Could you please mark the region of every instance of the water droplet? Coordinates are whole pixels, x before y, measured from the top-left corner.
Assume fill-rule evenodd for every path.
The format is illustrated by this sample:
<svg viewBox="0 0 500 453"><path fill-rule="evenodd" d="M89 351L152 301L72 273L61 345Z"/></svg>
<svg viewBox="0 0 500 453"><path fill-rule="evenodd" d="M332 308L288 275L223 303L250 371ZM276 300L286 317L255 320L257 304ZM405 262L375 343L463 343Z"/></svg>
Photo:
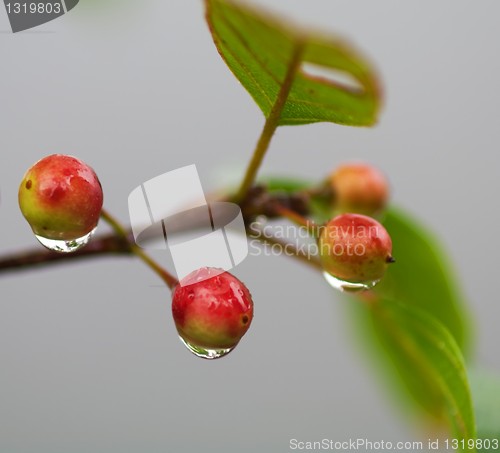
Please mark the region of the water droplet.
<svg viewBox="0 0 500 453"><path fill-rule="evenodd" d="M210 349L198 346L192 344L180 336L179 337L182 343L186 346L189 351L198 357L209 360L217 359L223 357L231 352L235 348L219 349Z"/></svg>
<svg viewBox="0 0 500 453"><path fill-rule="evenodd" d="M83 247L89 242L92 236L96 229L96 228L86 235L82 237L71 240L56 240L43 237L44 236L36 235L35 236L41 244L50 250L62 253L70 253L74 252Z"/></svg>
<svg viewBox="0 0 500 453"><path fill-rule="evenodd" d="M380 280L371 281L367 282L351 282L342 280L332 275L327 272L323 272L323 276L330 286L342 292L355 292L367 290L372 288L378 284Z"/></svg>

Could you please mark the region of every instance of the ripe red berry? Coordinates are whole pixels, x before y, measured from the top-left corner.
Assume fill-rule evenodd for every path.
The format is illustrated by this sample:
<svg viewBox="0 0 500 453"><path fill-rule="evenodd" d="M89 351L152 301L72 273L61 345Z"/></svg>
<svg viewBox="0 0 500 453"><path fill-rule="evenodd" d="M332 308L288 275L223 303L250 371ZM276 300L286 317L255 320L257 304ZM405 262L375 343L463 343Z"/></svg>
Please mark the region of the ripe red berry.
<svg viewBox="0 0 500 453"><path fill-rule="evenodd" d="M342 214L331 220L322 230L319 239L320 256L325 272L342 282L358 284L365 287L371 287L383 277L389 263L393 262L392 253L392 242L390 236L382 225L372 218L357 214Z"/></svg>
<svg viewBox="0 0 500 453"><path fill-rule="evenodd" d="M72 156L55 154L44 158L39 161L26 172L19 188L18 198L21 211L39 240L48 247L61 252L73 251L88 240L87 236L96 228L102 207L103 201L102 187L94 171L87 164Z"/></svg>
<svg viewBox="0 0 500 453"><path fill-rule="evenodd" d="M346 212L357 213L367 215L374 215L385 207L389 196L389 186L386 177L376 168L370 165L361 163L344 164L336 169L330 177L330 184L334 193L336 210L341 213Z"/></svg>
<svg viewBox="0 0 500 453"><path fill-rule="evenodd" d="M221 357L233 350L251 325L253 314L253 303L250 292L242 282L229 273L213 268L202 268L186 276L174 289L172 296L172 313L179 335L187 347L197 356L209 359Z"/></svg>

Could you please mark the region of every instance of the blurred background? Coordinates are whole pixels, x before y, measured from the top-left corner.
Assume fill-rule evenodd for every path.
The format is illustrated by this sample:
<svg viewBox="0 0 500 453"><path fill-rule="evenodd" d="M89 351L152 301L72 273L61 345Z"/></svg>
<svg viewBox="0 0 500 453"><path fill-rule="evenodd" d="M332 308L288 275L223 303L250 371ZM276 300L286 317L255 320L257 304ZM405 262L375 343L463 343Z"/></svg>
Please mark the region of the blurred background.
<svg viewBox="0 0 500 453"><path fill-rule="evenodd" d="M359 349L342 301L316 272L282 257L251 257L234 271L253 292L256 315L251 329L233 354L212 363L195 358L179 343L170 312L170 293L138 260L110 258L0 276L0 453L165 452L287 452L291 439L344 441L353 438L392 441L420 440L424 432L416 422L402 416ZM83 0L69 15L27 32L11 34L6 13L0 12L1 85L0 186L0 254L38 246L17 206L17 188L25 170L41 157L53 153L74 154L94 167L104 186L106 208L128 223L127 196L137 185L161 173L195 162L207 191L236 182L242 173L264 122L261 113L220 59L204 22L202 1L166 1ZM419 1L255 0L298 21L342 34L363 50L377 66L385 86L386 101L379 125L373 129L349 128L328 124L279 129L262 174L296 176L317 181L342 161L360 159L376 164L390 177L394 203L414 214L437 234L449 252L465 292L476 329L476 363L500 372L497 289L499 244L496 235L500 220L497 197L500 190L498 57L500 4L493 0L472 3L465 0Z"/></svg>

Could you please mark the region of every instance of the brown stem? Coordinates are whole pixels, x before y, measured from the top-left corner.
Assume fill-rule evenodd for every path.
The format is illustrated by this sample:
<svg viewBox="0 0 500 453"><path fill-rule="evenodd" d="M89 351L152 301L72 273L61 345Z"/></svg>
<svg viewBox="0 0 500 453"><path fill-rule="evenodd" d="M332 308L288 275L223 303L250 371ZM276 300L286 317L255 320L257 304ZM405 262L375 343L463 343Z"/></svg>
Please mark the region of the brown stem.
<svg viewBox="0 0 500 453"><path fill-rule="evenodd" d="M312 237L318 237L318 227L314 221L310 220L290 209L286 207L277 204L274 208L276 214L291 221L299 226L304 227Z"/></svg>
<svg viewBox="0 0 500 453"><path fill-rule="evenodd" d="M39 267L49 264L60 264L82 259L103 257L115 255L130 256L138 256L157 272L170 288L177 283L176 279L158 265L135 244L131 231L126 229L107 212L103 212L102 216L112 227L115 232L105 235L95 236L84 248L69 254L53 252L42 247L22 252L17 252L4 256L0 256L0 274ZM262 187L255 194L255 199L247 199L246 209L242 209L245 221L249 225L259 214L274 217L279 216L275 209L277 205L288 206L289 212L294 212L299 216L306 214L306 204L303 199L292 194L287 195L288 199L282 195L275 196L266 192ZM280 243L285 246L292 256L315 267L320 268L319 263L299 252L293 254L293 245L273 238L267 238L266 243Z"/></svg>
<svg viewBox="0 0 500 453"><path fill-rule="evenodd" d="M0 259L0 273L43 266L49 264L66 263L68 259L75 260L89 258L103 257L109 255L128 255L132 254L129 242L113 234L102 236L94 237L87 246L71 254L66 254L54 252L41 247L37 250L29 250L22 252L18 252L5 256Z"/></svg>

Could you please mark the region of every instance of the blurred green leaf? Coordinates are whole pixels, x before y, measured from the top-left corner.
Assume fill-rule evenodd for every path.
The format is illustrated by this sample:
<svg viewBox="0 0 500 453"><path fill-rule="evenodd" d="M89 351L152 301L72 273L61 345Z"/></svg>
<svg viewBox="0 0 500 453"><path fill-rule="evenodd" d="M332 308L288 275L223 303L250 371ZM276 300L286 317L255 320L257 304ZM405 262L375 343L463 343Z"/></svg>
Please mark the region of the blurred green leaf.
<svg viewBox="0 0 500 453"><path fill-rule="evenodd" d="M473 438L475 434L474 418L462 351L468 337L466 317L458 284L453 277L445 254L432 236L413 219L399 210L391 208L382 220L392 237L397 263L391 266L383 281L373 292L361 296L378 302L368 303L372 310L348 296L351 308L357 315L359 335L371 347L372 359L384 369L393 390L402 389L408 394L439 423L448 418L454 436L461 439ZM300 191L308 187L306 182L275 178L267 181L268 189L275 191ZM323 221L331 216L332 208L329 202L318 198L311 206L315 221Z"/></svg>
<svg viewBox="0 0 500 453"><path fill-rule="evenodd" d="M301 66L296 74L291 91L280 118L280 125L299 125L325 121L354 126L367 126L375 124L380 105L380 91L378 81L371 67L361 55L345 42L337 38L306 30L284 23L268 14L246 6L239 2L227 0L205 0L207 20L216 46L227 65L253 98L267 118L271 111L285 78L294 55L300 50Z"/></svg>
<svg viewBox="0 0 500 453"><path fill-rule="evenodd" d="M446 255L433 236L408 215L397 209L390 208L382 221L393 239L393 253L397 262L390 266L386 275L380 284L373 291L375 298L398 301L395 307L406 307L408 314L413 310L421 314L420 319L430 319L431 325L440 325L439 330L444 330L454 343L462 352L467 351L468 329L467 317L458 283L454 278ZM380 322L385 319L373 317L354 303L352 308L355 315L357 334L364 334L364 345L369 347L371 359L380 364L385 378L391 383L392 390L404 389L421 408L438 419L442 418L444 409L454 410L447 400L443 400L443 390L436 382L436 375L447 372L440 377L451 380L456 378L451 367L447 370L441 370L438 363L429 356L427 360L432 360L426 366L411 358L403 348L407 339L397 339L390 330L385 331L390 324ZM385 350L398 374L391 374L390 364L381 359ZM432 375L423 371L435 367ZM426 356L426 349L421 347L420 352ZM449 339L443 343L452 343Z"/></svg>
<svg viewBox="0 0 500 453"><path fill-rule="evenodd" d="M393 254L396 259L396 263L390 266L386 275L382 281L376 288L376 293L387 299L395 300L406 305L420 308L434 317L448 329L462 350L467 352L468 328L467 315L464 311L464 305L460 291L460 286L451 273L451 267L446 254L431 234L419 225L417 221L400 210L392 208L387 212L383 223L390 234L393 242Z"/></svg>
<svg viewBox="0 0 500 453"><path fill-rule="evenodd" d="M420 225L418 221L399 209L389 208L381 220L392 238L393 246L393 255L397 262L390 266L381 283L375 288L375 292L382 297L412 306L420 308L434 317L448 329L465 355L469 352L470 329L469 318L460 288L460 284L453 274L453 267L448 258L447 254L429 231ZM316 221L323 222L331 217L332 209L324 200L315 199L311 205L312 212Z"/></svg>
<svg viewBox="0 0 500 453"><path fill-rule="evenodd" d="M374 290L381 297L420 308L434 317L448 329L466 356L469 349L470 327L464 301L460 289L460 284L453 274L452 265L449 261L446 253L431 233L402 210L393 207L388 209L381 221L389 232L393 242L393 254L397 262L390 266L383 280ZM288 178L270 178L262 180L270 191L284 191L289 193L304 190L313 186L305 181ZM311 204L312 216L317 223L326 222L332 215L332 207L328 201L319 197L312 197Z"/></svg>
<svg viewBox="0 0 500 453"><path fill-rule="evenodd" d="M281 192L290 194L296 192L308 189L311 185L309 182L302 180L284 177L265 177L259 179L259 184L265 185L267 190L272 193Z"/></svg>
<svg viewBox="0 0 500 453"><path fill-rule="evenodd" d="M310 204L311 214L314 220L318 224L324 224L328 222L332 217L332 210L330 204L324 198L318 197L312 197Z"/></svg>
<svg viewBox="0 0 500 453"><path fill-rule="evenodd" d="M459 439L475 439L475 423L468 381L464 362L460 349L453 337L443 325L423 310L385 299L380 299L370 304L371 319L375 333L391 358L394 366L404 381L409 391L418 398L438 420L445 417L449 420L453 436Z"/></svg>
<svg viewBox="0 0 500 453"><path fill-rule="evenodd" d="M460 284L453 274L453 267L441 245L427 229L420 225L418 221L399 209L391 207L380 220L389 232L393 242L393 254L397 262L390 266L381 283L375 288L375 292L382 297L422 309L434 317L448 329L465 355L469 352L470 329L469 318L460 288ZM313 186L304 181L288 178L269 178L264 180L269 190L291 192L304 190ZM333 212L330 202L320 197L313 197L310 205L313 219L320 224L331 218Z"/></svg>
<svg viewBox="0 0 500 453"><path fill-rule="evenodd" d="M475 370L470 375L470 379L477 422L477 436L483 443L483 448L478 448L478 451L500 451L500 376L485 372ZM490 444L483 442L487 439L490 441L497 440L496 449L492 442Z"/></svg>

